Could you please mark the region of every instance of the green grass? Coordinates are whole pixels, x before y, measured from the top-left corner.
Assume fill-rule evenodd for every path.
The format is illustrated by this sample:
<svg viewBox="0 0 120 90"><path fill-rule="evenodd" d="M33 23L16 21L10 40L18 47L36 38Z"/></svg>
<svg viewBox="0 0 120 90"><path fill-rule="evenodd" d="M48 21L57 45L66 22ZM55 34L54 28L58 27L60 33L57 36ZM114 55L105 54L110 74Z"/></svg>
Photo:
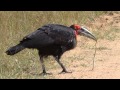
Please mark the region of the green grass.
<svg viewBox="0 0 120 90"><path fill-rule="evenodd" d="M40 79L49 78L54 78L54 76L47 76L33 75L29 73L32 72L38 74L41 72L41 66L39 60L38 53L37 55L37 50L31 50L26 49L17 54L13 56L8 56L3 52L7 51L5 50L12 46L18 44L21 39L28 34L34 31L38 28L45 24L52 23L56 23L65 25L69 26L76 23L81 25L86 24L88 20L91 21L92 21L97 17L100 15L104 14L104 12L102 11L60 11L62 12L58 11L1 11L0 14L0 54L0 78L42 78ZM45 65L48 71L51 69L55 69L59 67L58 64L52 64L57 62L53 61L53 58L49 58L45 61ZM118 32L117 29L116 32ZM97 33L98 32L94 33L97 34ZM109 36L108 38L110 38ZM66 59L67 61L67 58Z"/></svg>

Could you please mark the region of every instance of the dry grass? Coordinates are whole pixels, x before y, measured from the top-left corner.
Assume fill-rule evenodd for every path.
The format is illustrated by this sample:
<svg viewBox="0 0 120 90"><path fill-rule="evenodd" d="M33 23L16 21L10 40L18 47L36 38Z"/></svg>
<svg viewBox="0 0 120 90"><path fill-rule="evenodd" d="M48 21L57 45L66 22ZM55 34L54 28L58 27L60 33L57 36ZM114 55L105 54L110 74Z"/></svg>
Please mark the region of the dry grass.
<svg viewBox="0 0 120 90"><path fill-rule="evenodd" d="M107 13L106 12L98 11L79 11L81 12L73 11L60 11L62 12L54 11L30 11L1 11L0 14L0 38L0 56L1 54L0 61L0 78L18 78L16 79L23 78L39 78L43 79L50 78L54 78L54 75L42 76L38 75L41 71L41 66L39 62L39 58L37 52L37 50L31 50L26 49L17 54L13 56L7 56L4 52L11 46L15 45L26 35L34 31L38 28L45 24L52 23L56 23L65 25L69 26L72 24L77 23L77 24L89 26L88 23L89 22L94 22L94 19L100 15L103 14ZM81 52L79 52L85 49L90 49L91 46L89 44L88 48L84 47L88 45L87 42L85 45L86 39L81 38L81 40L80 40L78 36L78 47L74 50L67 52L62 56L61 61L65 64L66 68L69 68L70 63L74 62L75 59L77 61L84 60L84 54L81 54L85 51ZM55 70L59 68L61 70L60 66L55 62L53 57L49 57L49 58L45 60L45 64L48 71L48 72L52 72L52 70ZM105 36L106 34L102 35L100 31L96 30L92 30L93 27L90 27L90 28L97 37L100 38L104 39L105 38L110 39L110 41L112 37L113 41L115 38L115 36L111 37L111 32L109 29L107 33L110 31L106 38ZM83 39L84 43L80 44L79 42ZM80 65L86 67L85 63ZM119 32L119 30L115 29L115 32ZM106 49L106 47L102 48L100 49ZM79 55L80 53L81 55L81 57L79 57ZM93 45L93 43L90 44Z"/></svg>

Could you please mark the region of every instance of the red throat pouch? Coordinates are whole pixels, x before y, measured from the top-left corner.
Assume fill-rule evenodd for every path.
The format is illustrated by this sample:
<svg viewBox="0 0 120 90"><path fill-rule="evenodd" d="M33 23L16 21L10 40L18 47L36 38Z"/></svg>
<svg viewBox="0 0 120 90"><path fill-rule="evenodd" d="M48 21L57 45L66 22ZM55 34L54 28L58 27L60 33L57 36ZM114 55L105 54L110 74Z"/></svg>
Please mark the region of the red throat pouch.
<svg viewBox="0 0 120 90"><path fill-rule="evenodd" d="M78 33L75 29L74 34L75 32L75 37L77 38Z"/></svg>

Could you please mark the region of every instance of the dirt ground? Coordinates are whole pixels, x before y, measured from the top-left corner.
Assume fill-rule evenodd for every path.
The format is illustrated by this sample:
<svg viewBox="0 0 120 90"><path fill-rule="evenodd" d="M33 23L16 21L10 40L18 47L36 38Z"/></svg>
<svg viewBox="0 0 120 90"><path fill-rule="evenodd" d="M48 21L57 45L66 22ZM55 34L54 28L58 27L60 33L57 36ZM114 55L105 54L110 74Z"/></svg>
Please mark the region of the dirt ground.
<svg viewBox="0 0 120 90"><path fill-rule="evenodd" d="M71 64L68 66L67 67L69 71L72 71L72 73L63 74L59 74L55 72L60 72L61 68L58 70L50 70L55 74L54 76L55 78L64 79L119 79L120 77L120 36L120 31L118 34L116 31L116 35L119 36L114 39L116 40L99 39L98 40L97 47L103 47L105 48L97 49L97 51L95 59L95 65L94 70L90 70L92 69L92 58L94 53L94 49L90 49L86 48L87 49L81 49L83 48L79 47L80 44L79 44L81 40L80 39L82 38L78 38L78 43L78 47L77 47L73 50L69 52L65 53L65 56L64 54L63 58L75 53L81 54L81 56L87 56L83 59L85 60L72 60L74 61L69 63ZM109 14L102 16L94 20L94 22L89 23L88 26L90 26L90 29L94 29L103 31L104 34L104 30L110 29L112 27L119 29L120 27L120 13L109 13ZM88 44L91 43L94 47L94 43L96 42L88 42Z"/></svg>

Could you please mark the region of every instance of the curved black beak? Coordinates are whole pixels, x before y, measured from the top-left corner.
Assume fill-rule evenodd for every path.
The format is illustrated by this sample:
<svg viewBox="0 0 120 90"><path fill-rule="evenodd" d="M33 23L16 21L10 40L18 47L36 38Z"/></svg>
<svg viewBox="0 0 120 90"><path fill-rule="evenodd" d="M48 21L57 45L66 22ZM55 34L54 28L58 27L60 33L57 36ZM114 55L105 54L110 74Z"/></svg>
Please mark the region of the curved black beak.
<svg viewBox="0 0 120 90"><path fill-rule="evenodd" d="M78 30L78 34L82 35L89 38L94 40L97 41L96 37L87 29L83 27L82 26L80 30Z"/></svg>

